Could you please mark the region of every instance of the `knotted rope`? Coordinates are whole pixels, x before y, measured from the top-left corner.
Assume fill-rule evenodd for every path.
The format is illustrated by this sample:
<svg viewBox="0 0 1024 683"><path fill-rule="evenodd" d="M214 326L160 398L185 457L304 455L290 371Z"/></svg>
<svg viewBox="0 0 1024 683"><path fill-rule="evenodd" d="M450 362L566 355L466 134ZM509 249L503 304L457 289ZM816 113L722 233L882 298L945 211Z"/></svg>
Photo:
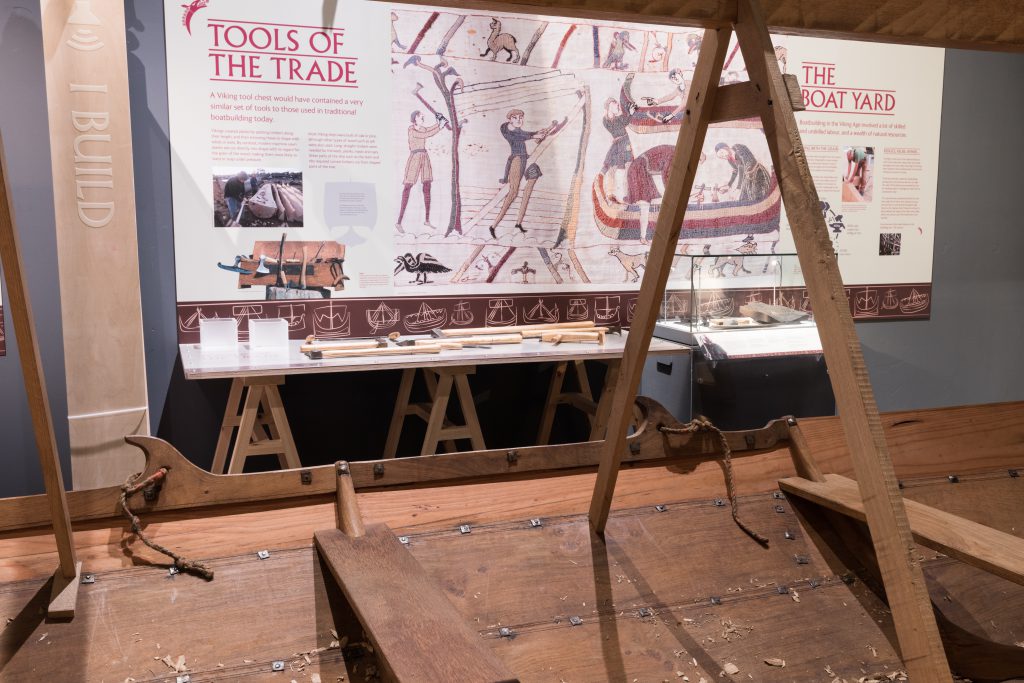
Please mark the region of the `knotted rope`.
<svg viewBox="0 0 1024 683"><path fill-rule="evenodd" d="M141 522L138 516L132 512L128 506L127 500L130 496L147 487L155 484L165 478L168 472L168 468L162 467L141 482L136 481L142 476L141 472L129 476L122 488L120 499L120 505L131 524L131 531L147 546L173 559L174 565L179 571L188 572L211 581L214 577L214 572L198 561L192 561L182 557L165 547L153 541L143 532Z"/></svg>
<svg viewBox="0 0 1024 683"><path fill-rule="evenodd" d="M671 427L664 425L659 425L658 429L663 433L670 434L690 434L702 432L714 432L719 437L724 456L722 461L726 480L727 494L731 504L732 518L739 528L756 541L765 547L769 546L769 539L746 525L740 518L731 459L731 449L723 432L710 422L707 418L698 417L681 427Z"/></svg>

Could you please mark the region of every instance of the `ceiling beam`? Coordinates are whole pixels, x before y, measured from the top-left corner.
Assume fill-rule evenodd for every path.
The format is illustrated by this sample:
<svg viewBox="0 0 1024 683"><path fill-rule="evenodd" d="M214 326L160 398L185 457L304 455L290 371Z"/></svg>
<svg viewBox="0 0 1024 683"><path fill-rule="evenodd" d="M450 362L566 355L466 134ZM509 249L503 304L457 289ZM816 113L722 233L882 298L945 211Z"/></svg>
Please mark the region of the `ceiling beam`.
<svg viewBox="0 0 1024 683"><path fill-rule="evenodd" d="M769 28L772 33L966 49L1024 52L1024 0L760 0ZM736 3L728 0L405 0L406 4L449 7L490 13L511 12L546 15L614 22L645 23L718 29L732 24L736 18Z"/></svg>

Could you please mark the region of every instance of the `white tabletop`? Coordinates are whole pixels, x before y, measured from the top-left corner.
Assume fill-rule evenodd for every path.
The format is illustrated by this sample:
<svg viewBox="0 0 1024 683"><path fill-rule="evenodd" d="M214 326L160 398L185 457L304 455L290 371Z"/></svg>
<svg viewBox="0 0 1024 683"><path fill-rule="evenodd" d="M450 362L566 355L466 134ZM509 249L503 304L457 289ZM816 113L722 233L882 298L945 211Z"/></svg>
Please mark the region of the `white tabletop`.
<svg viewBox="0 0 1024 683"><path fill-rule="evenodd" d="M564 343L557 345L530 338L519 344L496 345L489 348L466 347L460 350L444 350L437 354L421 354L351 357L317 360L311 360L299 350L303 342L299 340L290 340L287 352L253 351L247 343L241 343L234 349L202 350L199 344L179 344L185 379L204 379L398 369L421 367L441 367L576 360L599 360L620 359L623 355L628 332L620 335L607 335L604 346L590 343ZM691 349L685 345L653 337L648 355L667 355L689 353Z"/></svg>

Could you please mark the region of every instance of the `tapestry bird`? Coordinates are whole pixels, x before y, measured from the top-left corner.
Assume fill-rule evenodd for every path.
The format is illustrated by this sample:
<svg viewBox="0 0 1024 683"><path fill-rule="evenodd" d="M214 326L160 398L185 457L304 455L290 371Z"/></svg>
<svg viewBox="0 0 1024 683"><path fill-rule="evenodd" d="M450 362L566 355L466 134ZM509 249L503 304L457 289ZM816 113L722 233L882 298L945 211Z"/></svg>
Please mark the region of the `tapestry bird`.
<svg viewBox="0 0 1024 683"><path fill-rule="evenodd" d="M403 270L409 273L413 273L417 276L412 282L419 284L426 284L430 282L427 278L428 273L445 273L452 270L439 262L439 261L429 254L423 253L419 253L414 257L411 253L407 253L403 256L398 256L394 260L397 265L394 274L396 275Z"/></svg>

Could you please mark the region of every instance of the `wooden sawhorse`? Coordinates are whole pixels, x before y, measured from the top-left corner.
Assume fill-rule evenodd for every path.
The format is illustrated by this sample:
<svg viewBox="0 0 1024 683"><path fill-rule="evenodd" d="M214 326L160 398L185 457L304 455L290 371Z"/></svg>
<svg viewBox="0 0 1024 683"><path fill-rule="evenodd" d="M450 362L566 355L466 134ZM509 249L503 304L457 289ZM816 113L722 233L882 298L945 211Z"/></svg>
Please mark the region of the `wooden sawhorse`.
<svg viewBox="0 0 1024 683"><path fill-rule="evenodd" d="M233 379L211 469L212 474L223 474L229 447L234 435L235 439L227 474L239 474L243 472L246 459L251 456L277 454L282 470L302 467L282 403L278 387L286 382L283 375L269 376L237 378Z"/></svg>
<svg viewBox="0 0 1024 683"><path fill-rule="evenodd" d="M389 429L383 458L395 458L405 418L411 414L427 421L427 430L419 455L431 455L437 452L438 444L443 441L447 450L453 452L457 450L455 441L459 439L469 439L474 450L486 449L467 375L475 374L475 366L460 366L456 367L436 367L408 368L403 371L397 401ZM410 404L410 396L418 368L422 370L430 398L427 402ZM447 410L454 387L466 424L456 425L447 418Z"/></svg>
<svg viewBox="0 0 1024 683"><path fill-rule="evenodd" d="M586 413L591 423L590 441L604 439L611 408L611 399L617 380L621 359L607 359L607 371L601 396L595 403L583 359L577 359L558 362L553 371L536 441L536 445L544 445L548 443L557 407L562 404L570 405ZM564 380L570 366L574 369L578 387L578 391L563 391Z"/></svg>

